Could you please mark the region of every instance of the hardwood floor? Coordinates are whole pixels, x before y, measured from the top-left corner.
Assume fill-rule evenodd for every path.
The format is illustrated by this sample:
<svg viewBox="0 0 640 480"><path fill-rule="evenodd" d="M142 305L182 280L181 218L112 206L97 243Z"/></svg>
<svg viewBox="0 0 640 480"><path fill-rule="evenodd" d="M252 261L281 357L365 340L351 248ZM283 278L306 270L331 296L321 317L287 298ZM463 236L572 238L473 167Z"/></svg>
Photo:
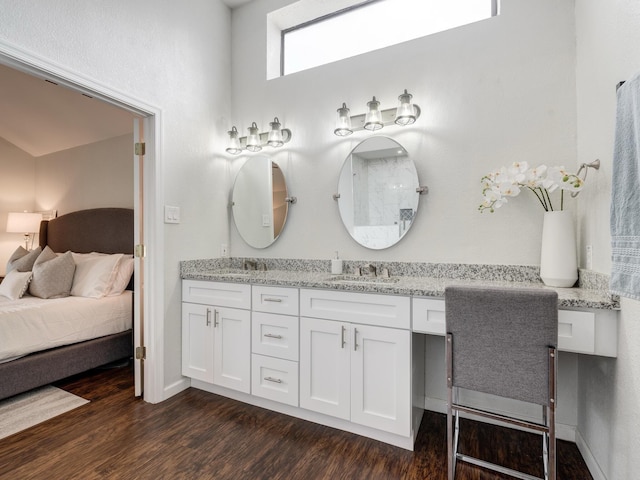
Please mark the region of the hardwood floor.
<svg viewBox="0 0 640 480"><path fill-rule="evenodd" d="M133 398L132 373L130 366L118 369L99 370L58 383L59 387L92 401L84 406L0 441L0 479L213 479L219 480L270 479L365 479L369 480L414 479L446 479L445 415L425 412L414 453L372 440L268 411L194 389L190 389L160 404L152 405ZM477 443L485 455L490 448L499 451L494 457L503 461L511 454L511 467L526 468L532 473L540 476L539 437L469 421L470 435L461 438L461 448ZM591 478L575 444L558 441L558 478L565 480L584 480ZM457 480L484 480L510 478L485 471L469 465L459 464Z"/></svg>

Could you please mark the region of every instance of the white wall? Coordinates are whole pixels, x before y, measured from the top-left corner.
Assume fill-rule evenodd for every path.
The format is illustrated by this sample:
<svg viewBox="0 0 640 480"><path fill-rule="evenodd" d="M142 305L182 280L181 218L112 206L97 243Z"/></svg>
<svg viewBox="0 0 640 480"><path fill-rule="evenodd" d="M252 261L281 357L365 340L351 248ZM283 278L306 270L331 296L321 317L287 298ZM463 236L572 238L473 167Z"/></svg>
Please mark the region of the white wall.
<svg viewBox="0 0 640 480"><path fill-rule="evenodd" d="M165 306L153 320L164 326L165 342L165 386L180 380L180 299L179 260L214 257L218 255L220 243L228 243L227 208L227 164L216 155L223 147L229 120L230 11L218 0L192 0L187 4L170 0L87 2L76 0L58 0L31 2L0 0L0 41L14 45L124 94L159 108L162 112L160 160L164 195L159 201L182 207L182 223L168 226L164 229Z"/></svg>
<svg viewBox="0 0 640 480"><path fill-rule="evenodd" d="M86 208L109 207L133 208L133 175L132 134L110 139L38 157L34 157L0 138L0 168L2 172L0 179L0 249L0 271L5 272L6 261L15 248L22 243L22 234L5 234L3 226L6 222L6 214L10 211L43 211L56 209L59 215Z"/></svg>
<svg viewBox="0 0 640 480"><path fill-rule="evenodd" d="M42 211L56 209L59 215L87 208L112 207L133 208L133 136L130 134L42 156L36 158L35 193L37 210Z"/></svg>
<svg viewBox="0 0 640 480"><path fill-rule="evenodd" d="M611 265L610 254L609 216L612 159L616 98L615 87L617 83L630 77L640 69L640 4L634 0L616 0L609 2L594 0L581 0L576 2L577 56L578 157L580 162L600 158L603 169L592 177L597 188L581 195L580 210L582 245L592 244L594 253L594 270L609 274ZM637 450L640 445L640 352L640 302L622 298L617 360L583 356L579 365L580 377L579 432L584 443L582 449L587 457L591 457L598 474L609 480L623 480L637 477Z"/></svg>
<svg viewBox="0 0 640 480"><path fill-rule="evenodd" d="M575 51L574 6L573 0L503 1L501 16L284 77L266 81L266 14L289 4L293 0L258 0L232 12L232 123L244 133L253 120L265 130L276 115L294 136L283 152L273 153L273 159L282 166L293 195L298 197L281 237L271 248L261 251L248 247L231 227L231 253L235 256L329 258L336 249L346 259L515 264L539 265L542 209L531 195L525 193L494 214L481 214L476 210L481 200L480 177L498 167L517 161L575 166L576 156ZM422 197L414 226L400 243L388 250L372 251L356 245L342 225L334 199L341 164L355 145L371 134L359 131L345 139L333 135L336 109L345 101L353 114L363 113L373 94L381 101L381 108L396 106L397 97L406 87L414 96L414 101L421 106L423 115L413 127L387 127L379 132L403 143L416 163L420 182L429 186L429 194Z"/></svg>
<svg viewBox="0 0 640 480"><path fill-rule="evenodd" d="M0 137L0 277L6 273L6 263L13 251L20 245L24 246L23 234L6 233L7 213L12 212L35 211L35 171L36 165L35 158L4 139Z"/></svg>

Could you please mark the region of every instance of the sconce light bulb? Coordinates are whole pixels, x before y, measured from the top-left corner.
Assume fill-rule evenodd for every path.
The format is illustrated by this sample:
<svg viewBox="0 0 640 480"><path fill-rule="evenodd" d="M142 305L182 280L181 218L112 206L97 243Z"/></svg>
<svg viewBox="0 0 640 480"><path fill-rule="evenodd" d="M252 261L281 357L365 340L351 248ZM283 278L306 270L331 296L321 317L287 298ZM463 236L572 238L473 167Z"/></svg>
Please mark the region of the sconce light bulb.
<svg viewBox="0 0 640 480"><path fill-rule="evenodd" d="M269 132L267 142L268 145L275 148L282 147L284 143L283 137L281 129L281 125L277 117L275 117L273 122L270 123L271 130Z"/></svg>
<svg viewBox="0 0 640 480"><path fill-rule="evenodd" d="M234 125L228 133L230 137L229 145L226 149L227 153L235 155L240 154L242 150L240 142L238 138L238 131Z"/></svg>
<svg viewBox="0 0 640 480"><path fill-rule="evenodd" d="M368 102L367 105L369 109L365 117L365 121L364 128L371 131L375 131L382 128L385 125L383 125L381 113L379 109L380 102L376 100L375 95L372 100L373 101Z"/></svg>
<svg viewBox="0 0 640 480"><path fill-rule="evenodd" d="M252 152L257 152L262 149L260 140L259 135L259 130L256 123L254 121L249 129L249 134L247 138L246 149Z"/></svg>
<svg viewBox="0 0 640 480"><path fill-rule="evenodd" d="M338 114L334 134L338 136L347 136L353 133L351 122L350 111L348 107L347 109L346 103L343 103L341 107L337 109Z"/></svg>
<svg viewBox="0 0 640 480"><path fill-rule="evenodd" d="M399 103L396 113L395 123L403 126L413 124L416 120L416 112L412 103L412 95L408 93L406 89L405 89L403 94L398 97Z"/></svg>

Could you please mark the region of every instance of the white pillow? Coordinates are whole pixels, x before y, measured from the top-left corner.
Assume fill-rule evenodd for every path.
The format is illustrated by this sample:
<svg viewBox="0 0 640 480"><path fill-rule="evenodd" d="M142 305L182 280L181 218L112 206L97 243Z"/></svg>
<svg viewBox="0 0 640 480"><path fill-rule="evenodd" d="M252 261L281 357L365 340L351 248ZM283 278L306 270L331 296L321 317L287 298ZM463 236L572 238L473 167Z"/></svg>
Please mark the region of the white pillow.
<svg viewBox="0 0 640 480"><path fill-rule="evenodd" d="M126 288L130 280L134 270L134 260L132 255L123 255L123 256L117 265L116 272L111 285L106 295L109 296L116 296L121 294Z"/></svg>
<svg viewBox="0 0 640 480"><path fill-rule="evenodd" d="M112 254L112 255L96 253L84 254L71 253L76 264L76 269L71 290L71 296L77 296L99 298L104 297L110 289L116 275L118 264L124 255L122 254Z"/></svg>
<svg viewBox="0 0 640 480"><path fill-rule="evenodd" d="M4 296L12 300L16 300L22 297L26 291L32 276L32 271L24 272L20 272L16 270L13 270L7 273L0 286L0 295Z"/></svg>

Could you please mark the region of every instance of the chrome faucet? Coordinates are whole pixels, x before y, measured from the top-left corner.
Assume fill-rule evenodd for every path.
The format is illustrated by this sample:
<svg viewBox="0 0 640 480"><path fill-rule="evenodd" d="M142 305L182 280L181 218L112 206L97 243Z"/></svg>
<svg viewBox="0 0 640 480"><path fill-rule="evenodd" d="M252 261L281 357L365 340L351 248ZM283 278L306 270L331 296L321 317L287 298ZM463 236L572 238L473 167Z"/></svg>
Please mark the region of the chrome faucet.
<svg viewBox="0 0 640 480"><path fill-rule="evenodd" d="M364 268L365 268L367 274L371 276L376 276L377 272L376 271L376 267L372 264L366 264Z"/></svg>
<svg viewBox="0 0 640 480"><path fill-rule="evenodd" d="M246 270L256 270L257 268L257 261L245 260L243 265L243 269Z"/></svg>

